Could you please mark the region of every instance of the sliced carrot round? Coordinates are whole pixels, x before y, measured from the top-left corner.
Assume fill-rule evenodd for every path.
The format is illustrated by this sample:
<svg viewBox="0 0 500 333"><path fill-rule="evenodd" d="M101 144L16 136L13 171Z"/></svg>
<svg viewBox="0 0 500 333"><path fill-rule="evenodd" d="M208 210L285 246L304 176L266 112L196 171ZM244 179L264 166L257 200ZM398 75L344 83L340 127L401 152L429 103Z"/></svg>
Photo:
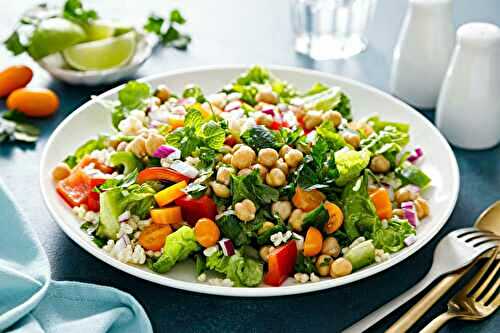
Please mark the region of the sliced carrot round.
<svg viewBox="0 0 500 333"><path fill-rule="evenodd" d="M147 250L158 251L164 246L167 236L172 233L172 229L170 225L151 224L142 231L139 237L139 243L143 248Z"/></svg>
<svg viewBox="0 0 500 333"><path fill-rule="evenodd" d="M197 242L206 248L212 246L216 244L220 237L220 232L219 228L215 222L210 219L206 218L200 218L197 222L194 228L195 236Z"/></svg>
<svg viewBox="0 0 500 333"><path fill-rule="evenodd" d="M336 231L342 226L344 218L343 213L339 206L333 203L326 201L323 206L327 209L329 215L329 219L327 223L326 223L324 227L324 231L328 234L334 233Z"/></svg>
<svg viewBox="0 0 500 333"><path fill-rule="evenodd" d="M320 253L322 248L323 238L322 234L321 233L317 228L313 227L309 227L308 231L307 231L304 243L304 249L303 251L305 256L314 256Z"/></svg>

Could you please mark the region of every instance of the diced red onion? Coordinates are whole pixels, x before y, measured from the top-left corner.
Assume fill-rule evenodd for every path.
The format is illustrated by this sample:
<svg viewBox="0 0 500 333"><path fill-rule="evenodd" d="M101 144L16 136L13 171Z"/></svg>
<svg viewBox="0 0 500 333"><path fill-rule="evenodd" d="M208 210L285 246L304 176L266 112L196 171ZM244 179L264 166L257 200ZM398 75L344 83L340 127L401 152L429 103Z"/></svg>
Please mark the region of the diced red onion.
<svg viewBox="0 0 500 333"><path fill-rule="evenodd" d="M185 162L179 160L175 160L170 166L170 168L174 170L191 179L196 178L199 172L198 171L195 167Z"/></svg>
<svg viewBox="0 0 500 333"><path fill-rule="evenodd" d="M423 156L423 152L422 148L418 147L408 156L407 160L410 162L414 163Z"/></svg>
<svg viewBox="0 0 500 333"><path fill-rule="evenodd" d="M417 186L412 184L408 184L410 185L406 185L405 188L409 191L414 194L417 194L417 196L420 192L420 187Z"/></svg>
<svg viewBox="0 0 500 333"><path fill-rule="evenodd" d="M404 242L406 246L409 246L415 243L417 239L415 235L410 235L404 239Z"/></svg>
<svg viewBox="0 0 500 333"><path fill-rule="evenodd" d="M223 238L223 239L219 241L219 245L221 246L223 253L226 256L231 256L235 254L234 246L231 240L227 238Z"/></svg>
<svg viewBox="0 0 500 333"><path fill-rule="evenodd" d="M153 154L153 157L160 158L165 158L167 157L176 151L178 151L179 150L175 148L170 146L165 145L161 145Z"/></svg>
<svg viewBox="0 0 500 333"><path fill-rule="evenodd" d="M410 224L414 227L416 228L418 226L419 222L418 215L417 215L415 206L413 202L409 201L401 203L401 207L403 210L405 219L407 219Z"/></svg>
<svg viewBox="0 0 500 333"><path fill-rule="evenodd" d="M130 211L126 210L128 211L126 211L120 215L119 214L118 221L120 222L124 222L130 219Z"/></svg>
<svg viewBox="0 0 500 333"><path fill-rule="evenodd" d="M225 106L224 111L228 112L231 111L238 109L241 107L241 102L239 101L232 101Z"/></svg>
<svg viewBox="0 0 500 333"><path fill-rule="evenodd" d="M274 106L264 106L262 110L260 111L266 114L270 115L274 117L275 115Z"/></svg>

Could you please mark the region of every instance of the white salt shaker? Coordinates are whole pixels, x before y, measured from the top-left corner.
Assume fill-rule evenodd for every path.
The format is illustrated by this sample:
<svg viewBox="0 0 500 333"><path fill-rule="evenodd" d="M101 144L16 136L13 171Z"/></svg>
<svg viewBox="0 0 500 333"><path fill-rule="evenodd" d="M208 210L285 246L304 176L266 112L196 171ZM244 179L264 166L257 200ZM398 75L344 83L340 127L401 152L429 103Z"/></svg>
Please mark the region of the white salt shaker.
<svg viewBox="0 0 500 333"><path fill-rule="evenodd" d="M500 104L499 100L500 84L500 28L494 24L484 23L468 23L460 27L457 32L457 43L441 89L436 114L436 124L441 131L453 145L467 149L486 149L494 146L500 142Z"/></svg>
<svg viewBox="0 0 500 333"><path fill-rule="evenodd" d="M410 0L409 4L397 44L394 50L390 84L391 93L410 104L420 108L432 108L436 106L440 88L453 50L455 38L455 30L452 17L452 0Z"/></svg>

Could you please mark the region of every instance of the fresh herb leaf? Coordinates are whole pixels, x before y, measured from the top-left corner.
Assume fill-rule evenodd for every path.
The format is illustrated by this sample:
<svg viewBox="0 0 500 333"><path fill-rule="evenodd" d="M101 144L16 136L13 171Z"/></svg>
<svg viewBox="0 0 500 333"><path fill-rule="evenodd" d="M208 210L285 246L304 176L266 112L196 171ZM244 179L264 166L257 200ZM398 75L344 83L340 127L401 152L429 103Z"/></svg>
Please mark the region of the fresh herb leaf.
<svg viewBox="0 0 500 333"><path fill-rule="evenodd" d="M196 276L198 276L205 272L206 268L206 260L204 255L198 253L197 255L196 253L194 257L195 261L195 268Z"/></svg>
<svg viewBox="0 0 500 333"><path fill-rule="evenodd" d="M271 244L270 237L274 234L278 232L280 232L284 233L288 230L284 224L278 224L267 230L261 234L257 236L257 244L260 245Z"/></svg>
<svg viewBox="0 0 500 333"><path fill-rule="evenodd" d="M305 273L309 274L313 273L317 273L317 271L314 263L312 257L308 257L304 256L303 252L299 251L297 255L297 257L296 262L294 267L294 271L300 273Z"/></svg>
<svg viewBox="0 0 500 333"><path fill-rule="evenodd" d="M207 185L199 183L191 183L182 191L185 193L192 196L192 197L196 199L202 197L205 193L208 188Z"/></svg>
<svg viewBox="0 0 500 333"><path fill-rule="evenodd" d="M245 231L242 226L242 222L232 213L226 211L216 222L220 229L223 236L228 238L233 241L235 246L249 245L251 242L252 233Z"/></svg>
<svg viewBox="0 0 500 333"><path fill-rule="evenodd" d="M15 56L19 55L27 50L27 47L21 43L20 37L18 32L14 31L4 42L5 47Z"/></svg>
<svg viewBox="0 0 500 333"><path fill-rule="evenodd" d="M40 134L40 130L37 127L26 122L26 117L22 114L16 111L8 111L2 114L2 119L0 119L0 142L7 140L12 140L29 143L33 143L36 142Z"/></svg>
<svg viewBox="0 0 500 333"><path fill-rule="evenodd" d="M175 9L171 11L170 16L170 22L173 23L177 23L181 25L185 23L186 21L178 9Z"/></svg>
<svg viewBox="0 0 500 333"><path fill-rule="evenodd" d="M269 148L278 149L281 147L278 143L278 138L276 133L261 125L257 125L250 128L244 132L241 136L241 138L245 144L258 151L265 148Z"/></svg>
<svg viewBox="0 0 500 333"><path fill-rule="evenodd" d="M253 170L250 174L238 176L232 175L231 178L231 191L233 195L232 203L235 204L245 199L249 199L256 204L269 204L278 200L279 196L279 191L267 185L263 184L262 180L257 170Z"/></svg>
<svg viewBox="0 0 500 333"><path fill-rule="evenodd" d="M125 86L125 87L120 90L118 94L118 98L120 102L120 106L128 110L138 109L144 107L146 104L146 100L151 96L152 92L151 88L149 84L136 81L129 81Z"/></svg>
<svg viewBox="0 0 500 333"><path fill-rule="evenodd" d="M67 0L64 5L63 10L63 17L76 23L81 24L87 24L94 20L98 18L97 12L94 10L86 10L84 9L80 0Z"/></svg>
<svg viewBox="0 0 500 333"><path fill-rule="evenodd" d="M165 18L155 15L150 15L144 26L144 30L158 35L162 43L166 47L173 47L180 50L185 50L191 41L191 38L188 34L182 33L176 28L176 25L183 25L186 21L179 10L175 9L170 12L168 25Z"/></svg>
<svg viewBox="0 0 500 333"><path fill-rule="evenodd" d="M191 98L189 97L195 98L195 100L199 103L204 103L206 100L203 93L201 89L198 85L195 85L191 84L186 87L182 94L183 98Z"/></svg>

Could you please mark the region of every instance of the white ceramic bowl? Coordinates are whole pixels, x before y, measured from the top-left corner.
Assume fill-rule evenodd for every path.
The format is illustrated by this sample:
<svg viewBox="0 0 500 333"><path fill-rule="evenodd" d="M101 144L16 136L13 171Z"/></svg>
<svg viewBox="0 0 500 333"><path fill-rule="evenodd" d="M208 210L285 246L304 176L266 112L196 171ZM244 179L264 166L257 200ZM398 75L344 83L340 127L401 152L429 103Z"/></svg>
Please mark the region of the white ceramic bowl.
<svg viewBox="0 0 500 333"><path fill-rule="evenodd" d="M447 221L455 205L459 189L459 176L457 163L452 151L444 138L430 122L412 108L387 94L364 84L340 77L319 72L295 68L268 66L271 71L279 77L288 81L300 89L305 89L317 82L341 86L351 98L354 117L358 118L377 112L382 118L411 124L411 140L423 148L426 155L421 168L433 179L433 186L424 194L430 203L431 214L418 229L418 237L416 243L391 256L388 261L372 265L345 277L333 279L327 278L315 283L296 284L291 277L280 287L237 288L214 286L196 281L193 263L189 261L179 264L166 274L162 275L154 273L146 268L122 263L95 246L79 228L79 222L70 209L57 193L51 175L52 168L86 140L100 132L112 132L110 112L95 101L85 103L59 125L50 138L42 155L40 175L41 190L46 204L55 220L67 235L83 248L96 257L124 272L162 285L196 292L229 296L241 296L250 297L273 296L303 293L335 287L365 278L391 267L414 253L431 240ZM198 83L206 93L215 92L243 72L247 66L219 66L175 71L152 76L142 79L154 86L164 83L175 91L181 91L187 83ZM115 99L121 87L117 87L99 96L99 98Z"/></svg>
<svg viewBox="0 0 500 333"><path fill-rule="evenodd" d="M99 71L81 71L69 69L60 53L53 54L42 59L36 62L55 78L73 85L84 85L91 86L114 83L120 80L131 77L137 72L140 67L151 55L154 47L159 39L156 36L142 32L137 32L137 41L135 54L128 64L122 67Z"/></svg>

